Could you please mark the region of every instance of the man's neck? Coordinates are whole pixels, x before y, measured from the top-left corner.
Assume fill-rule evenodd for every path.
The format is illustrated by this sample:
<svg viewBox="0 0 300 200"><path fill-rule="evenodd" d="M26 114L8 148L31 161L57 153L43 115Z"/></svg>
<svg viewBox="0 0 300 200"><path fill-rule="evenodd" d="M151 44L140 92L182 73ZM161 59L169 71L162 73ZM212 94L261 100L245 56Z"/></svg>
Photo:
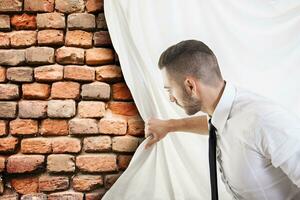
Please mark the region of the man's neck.
<svg viewBox="0 0 300 200"><path fill-rule="evenodd" d="M223 94L226 83L225 81L221 81L223 82L217 87L211 90L210 95L207 102L206 110L205 112L210 116L208 117L212 117L212 115L216 107L219 102L222 95Z"/></svg>

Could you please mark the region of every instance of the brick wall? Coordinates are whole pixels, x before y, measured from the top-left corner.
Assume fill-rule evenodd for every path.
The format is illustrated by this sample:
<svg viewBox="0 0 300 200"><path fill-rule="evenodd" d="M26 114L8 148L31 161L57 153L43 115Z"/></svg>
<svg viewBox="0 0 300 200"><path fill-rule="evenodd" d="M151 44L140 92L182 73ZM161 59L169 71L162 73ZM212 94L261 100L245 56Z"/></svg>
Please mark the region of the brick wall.
<svg viewBox="0 0 300 200"><path fill-rule="evenodd" d="M103 2L99 0L0 0L0 176L0 199L42 200L47 198L52 200L61 199L100 199L127 167L134 152L144 138L144 124L136 108L131 95L124 81L119 63L110 40L103 12Z"/></svg>

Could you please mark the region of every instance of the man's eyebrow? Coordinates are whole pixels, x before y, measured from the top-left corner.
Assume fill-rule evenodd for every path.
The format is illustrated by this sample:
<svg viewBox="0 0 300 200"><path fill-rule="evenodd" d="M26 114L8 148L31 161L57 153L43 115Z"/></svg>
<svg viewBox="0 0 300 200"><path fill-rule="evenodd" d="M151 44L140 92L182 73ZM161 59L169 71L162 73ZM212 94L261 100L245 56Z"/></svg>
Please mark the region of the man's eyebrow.
<svg viewBox="0 0 300 200"><path fill-rule="evenodd" d="M165 86L164 87L164 88L169 89L171 87Z"/></svg>

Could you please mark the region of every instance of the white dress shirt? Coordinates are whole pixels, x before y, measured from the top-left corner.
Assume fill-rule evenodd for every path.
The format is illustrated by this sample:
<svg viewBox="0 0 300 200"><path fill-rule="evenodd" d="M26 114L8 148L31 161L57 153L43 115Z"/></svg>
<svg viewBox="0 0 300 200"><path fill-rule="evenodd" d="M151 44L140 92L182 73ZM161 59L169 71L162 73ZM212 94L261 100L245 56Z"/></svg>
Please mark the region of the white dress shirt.
<svg viewBox="0 0 300 200"><path fill-rule="evenodd" d="M228 192L231 193L234 199L261 200L300 200L300 119L295 115L269 99L242 88L238 87L227 81L222 95L212 115L212 124L217 128L217 161L220 174Z"/></svg>

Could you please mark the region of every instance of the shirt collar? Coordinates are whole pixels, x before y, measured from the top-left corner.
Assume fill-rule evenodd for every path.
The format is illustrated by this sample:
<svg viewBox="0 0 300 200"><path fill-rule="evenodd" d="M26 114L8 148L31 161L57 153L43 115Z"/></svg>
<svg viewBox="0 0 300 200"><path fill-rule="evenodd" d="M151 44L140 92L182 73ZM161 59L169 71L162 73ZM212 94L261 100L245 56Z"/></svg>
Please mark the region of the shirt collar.
<svg viewBox="0 0 300 200"><path fill-rule="evenodd" d="M218 134L222 133L224 127L229 116L234 99L236 94L236 90L235 86L231 83L227 81L225 81L225 87L222 95L212 115L211 120L212 124L214 125L217 130Z"/></svg>

